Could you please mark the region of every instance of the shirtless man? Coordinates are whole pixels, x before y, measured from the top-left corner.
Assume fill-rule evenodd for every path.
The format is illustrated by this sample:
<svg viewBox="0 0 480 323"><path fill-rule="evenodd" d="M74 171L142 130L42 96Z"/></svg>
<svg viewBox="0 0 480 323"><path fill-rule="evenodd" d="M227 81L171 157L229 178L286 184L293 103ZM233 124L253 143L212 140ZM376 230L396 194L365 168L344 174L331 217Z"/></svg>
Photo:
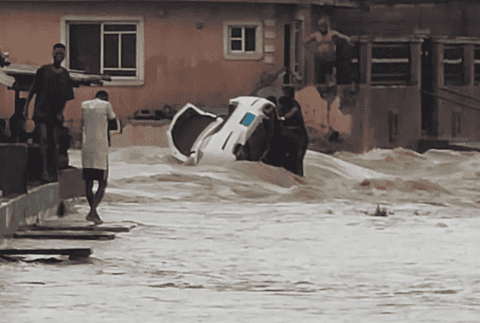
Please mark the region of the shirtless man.
<svg viewBox="0 0 480 323"><path fill-rule="evenodd" d="M103 197L107 186L108 168L108 149L109 145L108 138L108 121L116 118L111 105L108 101L108 93L104 91L98 91L94 100L82 102L83 122L82 145L82 155L83 177L86 182L86 196L91 209L86 218L88 221L92 221L96 224L103 223L97 212L97 208ZM97 192L93 194L93 187L94 181L98 181L99 186Z"/></svg>
<svg viewBox="0 0 480 323"><path fill-rule="evenodd" d="M316 78L315 83L320 83L320 78L322 73L325 73L325 80L328 85L334 85L335 83L334 69L336 61L336 43L338 40L342 40L348 44L348 46L352 46L351 39L347 36L342 34L337 31L330 29L330 21L328 16L324 16L319 19L317 25L318 31L317 31L306 38L304 45L309 49L311 43L315 43L315 51L314 49L315 57L315 72Z"/></svg>

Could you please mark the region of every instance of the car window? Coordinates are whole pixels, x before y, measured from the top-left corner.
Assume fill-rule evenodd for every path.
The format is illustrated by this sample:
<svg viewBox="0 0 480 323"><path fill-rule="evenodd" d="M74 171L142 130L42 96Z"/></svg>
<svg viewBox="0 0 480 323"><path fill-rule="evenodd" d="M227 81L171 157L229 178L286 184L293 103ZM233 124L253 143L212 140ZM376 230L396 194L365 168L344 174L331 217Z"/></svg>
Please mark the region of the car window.
<svg viewBox="0 0 480 323"><path fill-rule="evenodd" d="M246 113L245 115L240 122L240 124L241 124L248 127L252 123L256 116L254 114L250 113Z"/></svg>

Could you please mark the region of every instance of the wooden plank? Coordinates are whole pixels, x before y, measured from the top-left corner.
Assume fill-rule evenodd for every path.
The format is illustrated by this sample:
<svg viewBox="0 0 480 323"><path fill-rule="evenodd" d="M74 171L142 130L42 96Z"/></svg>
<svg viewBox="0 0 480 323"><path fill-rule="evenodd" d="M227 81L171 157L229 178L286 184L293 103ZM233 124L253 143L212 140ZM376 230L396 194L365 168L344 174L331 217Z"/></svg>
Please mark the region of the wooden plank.
<svg viewBox="0 0 480 323"><path fill-rule="evenodd" d="M91 256L92 252L90 248L72 248L70 249L0 249L0 254L5 255L22 255L26 254L45 255L65 255L77 257L86 257Z"/></svg>
<svg viewBox="0 0 480 323"><path fill-rule="evenodd" d="M127 226L114 226L92 225L78 225L74 226L70 225L38 225L22 226L18 228L18 231L95 231L118 232L128 232L136 226L132 224Z"/></svg>
<svg viewBox="0 0 480 323"><path fill-rule="evenodd" d="M13 238L34 239L65 239L88 240L110 240L115 238L115 235L101 232L83 231L63 231L52 230L48 231L22 231L14 233Z"/></svg>

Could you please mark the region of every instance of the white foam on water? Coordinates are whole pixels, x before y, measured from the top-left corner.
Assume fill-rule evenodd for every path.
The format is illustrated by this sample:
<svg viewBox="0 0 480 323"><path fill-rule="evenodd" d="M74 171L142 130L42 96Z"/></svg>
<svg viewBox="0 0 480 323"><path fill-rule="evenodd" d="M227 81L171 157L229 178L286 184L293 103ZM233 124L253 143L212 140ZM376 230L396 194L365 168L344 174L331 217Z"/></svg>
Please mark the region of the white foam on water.
<svg viewBox="0 0 480 323"><path fill-rule="evenodd" d="M308 151L305 160L305 178L300 178L282 169L259 163L239 162L227 165L198 167L182 165L169 158L168 149L153 147L126 147L112 149L110 161L110 179L105 198L99 208L100 215L107 222L131 221L142 224L127 233L118 233L115 240L88 242L94 251L91 264L65 266L0 263L0 300L3 318L9 321L42 321L63 322L66 316L70 322L125 322L140 321L191 322L200 320L211 322L424 322L478 321L480 241L478 215L480 184L480 154L433 150L420 154L404 149L376 149L364 154L339 153L334 156ZM373 216L378 205L387 210L387 217ZM71 163L81 163L79 151L71 151ZM84 202L79 212L87 213L88 207Z"/></svg>

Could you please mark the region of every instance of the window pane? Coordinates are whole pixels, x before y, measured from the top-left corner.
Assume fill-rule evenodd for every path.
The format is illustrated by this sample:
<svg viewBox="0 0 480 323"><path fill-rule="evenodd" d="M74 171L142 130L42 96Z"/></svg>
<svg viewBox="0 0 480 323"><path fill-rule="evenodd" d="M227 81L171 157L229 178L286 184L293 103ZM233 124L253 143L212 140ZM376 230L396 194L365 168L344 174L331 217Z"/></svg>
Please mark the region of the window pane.
<svg viewBox="0 0 480 323"><path fill-rule="evenodd" d="M409 44L387 43L383 44L374 44L372 50L373 59L374 58L410 58L410 53Z"/></svg>
<svg viewBox="0 0 480 323"><path fill-rule="evenodd" d="M444 50L444 59L455 60L464 58L463 57L463 48L459 46L453 46L451 47L446 47Z"/></svg>
<svg viewBox="0 0 480 323"><path fill-rule="evenodd" d="M231 50L242 50L242 41L240 40L232 40L231 43Z"/></svg>
<svg viewBox="0 0 480 323"><path fill-rule="evenodd" d="M119 35L117 34L105 34L104 37L104 68L113 67L118 67L118 59Z"/></svg>
<svg viewBox="0 0 480 323"><path fill-rule="evenodd" d="M255 28L245 28L245 51L255 51L256 41L255 37L256 31L255 33Z"/></svg>
<svg viewBox="0 0 480 323"><path fill-rule="evenodd" d="M105 24L104 27L104 31L136 31L136 25L134 24L120 25L114 24L116 25L109 24Z"/></svg>
<svg viewBox="0 0 480 323"><path fill-rule="evenodd" d="M82 70L88 73L100 73L100 24L69 24L69 40L68 44L69 58L69 69Z"/></svg>
<svg viewBox="0 0 480 323"><path fill-rule="evenodd" d="M231 37L234 38L241 38L242 36L242 28L234 27L236 28L231 28Z"/></svg>
<svg viewBox="0 0 480 323"><path fill-rule="evenodd" d="M122 37L122 44L121 53L122 59L121 63L123 68L135 68L136 66L136 34L123 34Z"/></svg>
<svg viewBox="0 0 480 323"><path fill-rule="evenodd" d="M136 75L136 71L130 71L112 70L104 69L104 74L112 76L122 76L135 77Z"/></svg>

